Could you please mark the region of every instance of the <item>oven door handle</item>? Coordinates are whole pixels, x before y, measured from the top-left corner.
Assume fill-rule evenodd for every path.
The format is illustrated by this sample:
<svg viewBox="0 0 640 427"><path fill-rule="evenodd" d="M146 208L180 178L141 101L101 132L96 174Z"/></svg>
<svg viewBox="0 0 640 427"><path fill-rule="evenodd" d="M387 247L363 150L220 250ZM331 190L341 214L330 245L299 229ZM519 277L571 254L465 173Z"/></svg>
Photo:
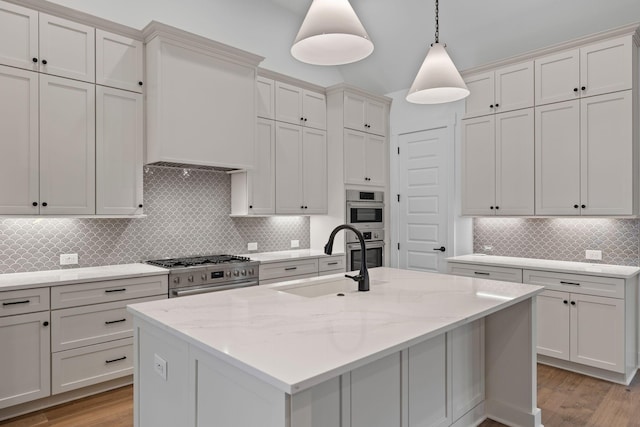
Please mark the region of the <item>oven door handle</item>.
<svg viewBox="0 0 640 427"><path fill-rule="evenodd" d="M172 294L177 297L191 295L214 292L232 289L254 286L258 286L258 281L252 280L253 281L242 282L234 284L220 286L220 285L205 286L201 287L186 289L176 289L172 290Z"/></svg>

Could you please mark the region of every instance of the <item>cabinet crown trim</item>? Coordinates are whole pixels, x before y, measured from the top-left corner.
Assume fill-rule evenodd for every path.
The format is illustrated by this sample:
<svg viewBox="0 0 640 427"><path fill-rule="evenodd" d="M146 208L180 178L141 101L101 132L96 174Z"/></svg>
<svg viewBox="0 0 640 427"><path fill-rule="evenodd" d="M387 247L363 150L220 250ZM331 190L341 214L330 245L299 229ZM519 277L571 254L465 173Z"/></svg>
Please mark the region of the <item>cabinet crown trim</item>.
<svg viewBox="0 0 640 427"><path fill-rule="evenodd" d="M265 78L271 79L275 81L292 85L315 92L323 94L326 92L324 87L280 73L262 68L258 68L258 76Z"/></svg>
<svg viewBox="0 0 640 427"><path fill-rule="evenodd" d="M389 105L392 103L392 98L382 95L375 94L364 90L355 86L343 83L341 83L328 87L326 90L327 95L340 92L349 92L385 103Z"/></svg>

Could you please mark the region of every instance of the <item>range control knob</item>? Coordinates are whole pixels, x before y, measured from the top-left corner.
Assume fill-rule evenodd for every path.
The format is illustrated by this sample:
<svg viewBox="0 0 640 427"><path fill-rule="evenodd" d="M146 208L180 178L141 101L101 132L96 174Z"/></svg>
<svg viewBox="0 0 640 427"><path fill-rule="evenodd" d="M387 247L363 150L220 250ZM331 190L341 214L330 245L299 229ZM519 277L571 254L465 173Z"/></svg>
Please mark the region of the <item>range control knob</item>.
<svg viewBox="0 0 640 427"><path fill-rule="evenodd" d="M252 268L248 270L248 274L251 276L254 275L254 269Z"/></svg>
<svg viewBox="0 0 640 427"><path fill-rule="evenodd" d="M201 280L204 281L206 281L207 277L206 273L203 273L201 276Z"/></svg>
<svg viewBox="0 0 640 427"><path fill-rule="evenodd" d="M237 277L238 275L239 277L239 272L240 271L236 270L233 272L233 275Z"/></svg>
<svg viewBox="0 0 640 427"><path fill-rule="evenodd" d="M194 282L194 277L195 276L191 275L188 277L188 281L190 282Z"/></svg>
<svg viewBox="0 0 640 427"><path fill-rule="evenodd" d="M177 277L173 278L173 283L178 284L180 283L180 277Z"/></svg>
<svg viewBox="0 0 640 427"><path fill-rule="evenodd" d="M246 276L247 275L247 271L243 269L241 272L242 277L243 276Z"/></svg>
<svg viewBox="0 0 640 427"><path fill-rule="evenodd" d="M230 277L231 276L231 272L229 271L226 272L226 277Z"/></svg>

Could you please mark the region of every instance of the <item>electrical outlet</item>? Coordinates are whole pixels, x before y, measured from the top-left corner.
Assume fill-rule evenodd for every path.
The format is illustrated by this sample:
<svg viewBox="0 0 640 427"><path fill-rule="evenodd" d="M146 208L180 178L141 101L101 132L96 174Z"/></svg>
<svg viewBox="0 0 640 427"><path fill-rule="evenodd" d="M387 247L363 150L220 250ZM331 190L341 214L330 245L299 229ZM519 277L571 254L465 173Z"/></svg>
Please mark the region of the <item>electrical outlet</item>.
<svg viewBox="0 0 640 427"><path fill-rule="evenodd" d="M252 243L248 243L247 248L249 251L253 251L258 249L258 245L257 242L250 242Z"/></svg>
<svg viewBox="0 0 640 427"><path fill-rule="evenodd" d="M166 381L167 381L167 362L159 356L156 354L154 354L154 371L162 378Z"/></svg>
<svg viewBox="0 0 640 427"><path fill-rule="evenodd" d="M291 248L297 248L301 245L299 245L299 240L291 240Z"/></svg>
<svg viewBox="0 0 640 427"><path fill-rule="evenodd" d="M600 250L586 250L585 253L585 258L589 260L602 260L602 251Z"/></svg>
<svg viewBox="0 0 640 427"><path fill-rule="evenodd" d="M488 252L492 251L493 247L488 245L484 245L486 246L483 246L483 250L486 252Z"/></svg>
<svg viewBox="0 0 640 427"><path fill-rule="evenodd" d="M78 254L61 254L60 257L60 265L69 265L78 264Z"/></svg>

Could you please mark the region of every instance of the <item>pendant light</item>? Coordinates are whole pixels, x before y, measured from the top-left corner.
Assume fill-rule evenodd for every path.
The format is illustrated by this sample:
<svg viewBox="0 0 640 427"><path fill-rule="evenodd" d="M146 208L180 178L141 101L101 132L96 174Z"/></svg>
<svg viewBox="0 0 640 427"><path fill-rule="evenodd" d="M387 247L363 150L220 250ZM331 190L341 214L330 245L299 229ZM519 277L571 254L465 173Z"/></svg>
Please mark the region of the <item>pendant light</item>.
<svg viewBox="0 0 640 427"><path fill-rule="evenodd" d="M435 0L435 21L436 25L435 38L435 42L431 46L423 63L407 95L406 99L408 102L420 104L436 104L456 101L467 97L470 93L460 74L445 50L445 45L439 44L439 0Z"/></svg>
<svg viewBox="0 0 640 427"><path fill-rule="evenodd" d="M367 33L348 0L313 0L291 49L291 55L299 61L315 65L338 65L351 63L363 59L371 54L374 47Z"/></svg>

